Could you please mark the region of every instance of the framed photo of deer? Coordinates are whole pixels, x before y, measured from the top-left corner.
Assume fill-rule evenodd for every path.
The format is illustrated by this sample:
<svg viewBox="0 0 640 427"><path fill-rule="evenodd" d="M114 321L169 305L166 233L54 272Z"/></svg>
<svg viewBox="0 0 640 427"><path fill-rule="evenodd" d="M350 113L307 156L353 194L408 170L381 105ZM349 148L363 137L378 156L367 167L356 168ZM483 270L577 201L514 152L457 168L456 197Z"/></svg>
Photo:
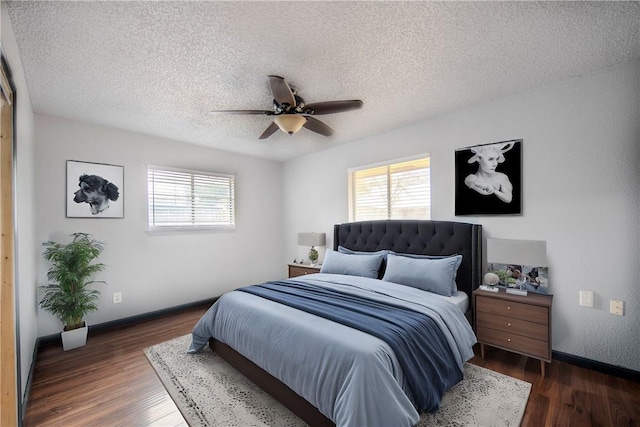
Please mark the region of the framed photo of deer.
<svg viewBox="0 0 640 427"><path fill-rule="evenodd" d="M462 148L455 151L455 215L522 215L522 139L516 139Z"/></svg>
<svg viewBox="0 0 640 427"><path fill-rule="evenodd" d="M66 212L67 218L124 218L124 199L123 195L124 175L124 166L68 160L67 165Z"/></svg>

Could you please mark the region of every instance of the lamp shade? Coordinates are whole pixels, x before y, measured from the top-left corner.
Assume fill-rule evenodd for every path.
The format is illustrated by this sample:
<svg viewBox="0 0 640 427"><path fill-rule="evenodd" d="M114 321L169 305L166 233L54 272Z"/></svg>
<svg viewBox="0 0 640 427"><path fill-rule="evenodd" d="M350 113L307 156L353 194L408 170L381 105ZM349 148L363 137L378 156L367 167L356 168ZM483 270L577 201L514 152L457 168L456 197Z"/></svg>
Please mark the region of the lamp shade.
<svg viewBox="0 0 640 427"><path fill-rule="evenodd" d="M290 134L297 133L303 126L306 122L306 119L302 116L291 114L283 114L285 115L280 115L275 118L274 121L283 132Z"/></svg>
<svg viewBox="0 0 640 427"><path fill-rule="evenodd" d="M326 246L326 237L325 233L307 232L309 233L298 233L298 245L303 246Z"/></svg>
<svg viewBox="0 0 640 427"><path fill-rule="evenodd" d="M546 251L546 241L521 240L501 239L487 239L487 263L510 264L514 264L532 266L547 266Z"/></svg>

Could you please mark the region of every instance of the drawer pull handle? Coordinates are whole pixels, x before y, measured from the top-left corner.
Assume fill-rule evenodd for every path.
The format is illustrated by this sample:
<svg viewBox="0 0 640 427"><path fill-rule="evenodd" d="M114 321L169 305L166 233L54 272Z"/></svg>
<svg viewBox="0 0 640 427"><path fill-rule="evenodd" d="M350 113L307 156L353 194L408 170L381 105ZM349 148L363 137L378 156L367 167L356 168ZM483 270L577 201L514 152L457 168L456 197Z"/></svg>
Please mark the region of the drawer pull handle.
<svg viewBox="0 0 640 427"><path fill-rule="evenodd" d="M509 310L512 308L509 306L507 306L507 309Z"/></svg>
<svg viewBox="0 0 640 427"><path fill-rule="evenodd" d="M507 326L510 327L511 325L511 323L508 323Z"/></svg>
<svg viewBox="0 0 640 427"><path fill-rule="evenodd" d="M506 340L509 342L511 342L511 339L509 338Z"/></svg>

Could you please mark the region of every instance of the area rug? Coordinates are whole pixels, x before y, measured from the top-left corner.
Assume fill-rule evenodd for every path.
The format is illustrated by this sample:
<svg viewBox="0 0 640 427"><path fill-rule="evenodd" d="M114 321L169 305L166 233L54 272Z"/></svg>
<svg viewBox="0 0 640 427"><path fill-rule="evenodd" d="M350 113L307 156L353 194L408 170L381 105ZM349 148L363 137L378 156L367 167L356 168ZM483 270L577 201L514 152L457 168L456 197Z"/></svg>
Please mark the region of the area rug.
<svg viewBox="0 0 640 427"><path fill-rule="evenodd" d="M186 335L145 349L145 354L187 422L191 427L210 426L302 426L306 424L246 378L208 348L195 355L186 353L191 336ZM472 364L466 363L464 379L445 394L439 411L434 414L423 414L417 426L518 426L521 421L531 388L531 384Z"/></svg>

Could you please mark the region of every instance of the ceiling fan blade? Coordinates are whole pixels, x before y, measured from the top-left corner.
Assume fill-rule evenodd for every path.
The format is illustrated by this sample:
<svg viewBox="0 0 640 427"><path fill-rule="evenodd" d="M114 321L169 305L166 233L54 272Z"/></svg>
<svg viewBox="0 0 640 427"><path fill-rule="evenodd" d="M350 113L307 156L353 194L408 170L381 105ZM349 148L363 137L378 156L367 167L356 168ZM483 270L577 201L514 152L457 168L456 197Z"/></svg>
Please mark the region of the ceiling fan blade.
<svg viewBox="0 0 640 427"><path fill-rule="evenodd" d="M302 126L312 131L320 134L326 136L331 136L335 131L322 122L310 116L306 116L307 122Z"/></svg>
<svg viewBox="0 0 640 427"><path fill-rule="evenodd" d="M267 110L212 110L211 113L216 114L222 114L243 115L273 115L274 113L273 111Z"/></svg>
<svg viewBox="0 0 640 427"><path fill-rule="evenodd" d="M265 139L272 135L274 133L279 129L278 125L274 122L272 122L270 126L260 135L259 139Z"/></svg>
<svg viewBox="0 0 640 427"><path fill-rule="evenodd" d="M330 114L354 110L362 108L363 104L362 100L343 100L339 101L331 101L314 103L306 104L304 107L304 111L315 115Z"/></svg>
<svg viewBox="0 0 640 427"><path fill-rule="evenodd" d="M278 76L274 75L269 75L269 83L272 94L276 102L281 105L287 104L293 107L297 106L296 105L296 101L292 91L290 87L283 77Z"/></svg>

